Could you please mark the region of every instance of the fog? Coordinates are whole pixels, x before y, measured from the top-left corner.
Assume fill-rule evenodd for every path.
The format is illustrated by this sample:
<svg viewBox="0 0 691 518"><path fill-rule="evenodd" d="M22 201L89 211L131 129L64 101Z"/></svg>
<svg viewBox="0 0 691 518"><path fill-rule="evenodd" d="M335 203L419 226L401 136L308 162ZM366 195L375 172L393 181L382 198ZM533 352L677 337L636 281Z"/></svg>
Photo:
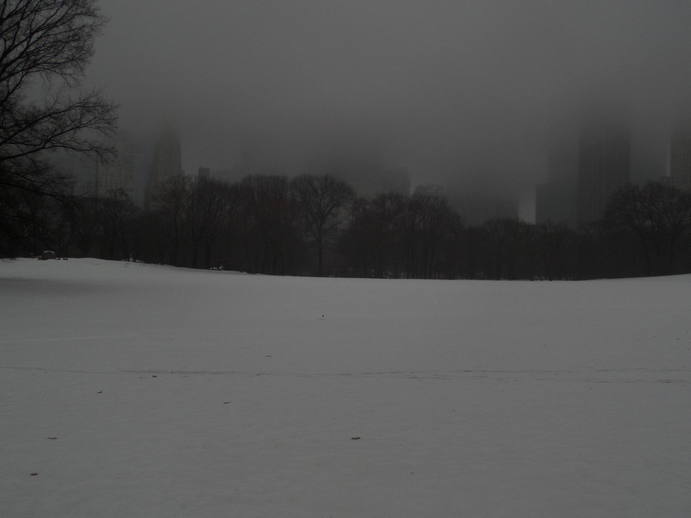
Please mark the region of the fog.
<svg viewBox="0 0 691 518"><path fill-rule="evenodd" d="M611 102L621 107L642 142L660 142L671 121L684 117L691 85L691 2L666 0L557 1L539 0L348 0L204 0L101 0L102 11L111 21L98 41L88 80L120 105L120 127L141 133L154 131L164 121L170 121L180 130L184 169L193 173L199 166L228 169L246 156L267 168L290 173L318 168L319 158L333 150L362 150L395 167L408 169L415 183L434 183L517 192L546 176L546 142L564 127L576 127L592 107ZM659 162L651 158L639 167L655 175Z"/></svg>

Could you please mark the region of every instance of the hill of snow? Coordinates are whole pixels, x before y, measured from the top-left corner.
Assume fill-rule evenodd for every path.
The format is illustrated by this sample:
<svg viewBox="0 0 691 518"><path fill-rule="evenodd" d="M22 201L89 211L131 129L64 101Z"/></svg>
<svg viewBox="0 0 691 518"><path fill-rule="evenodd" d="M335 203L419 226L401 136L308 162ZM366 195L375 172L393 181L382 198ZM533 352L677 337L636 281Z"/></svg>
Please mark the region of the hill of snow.
<svg viewBox="0 0 691 518"><path fill-rule="evenodd" d="M94 260L0 262L0 515L10 517L447 517L689 517L691 509L691 276L584 282L500 282L325 279L257 276Z"/></svg>

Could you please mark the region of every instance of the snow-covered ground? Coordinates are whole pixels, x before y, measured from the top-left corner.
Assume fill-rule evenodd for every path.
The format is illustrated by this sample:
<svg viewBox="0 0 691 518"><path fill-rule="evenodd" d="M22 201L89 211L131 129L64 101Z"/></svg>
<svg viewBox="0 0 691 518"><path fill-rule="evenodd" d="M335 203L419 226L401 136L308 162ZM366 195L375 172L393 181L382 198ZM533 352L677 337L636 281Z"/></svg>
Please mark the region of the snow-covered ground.
<svg viewBox="0 0 691 518"><path fill-rule="evenodd" d="M7 517L597 517L691 517L691 277L561 283L308 279L197 271L147 265L75 259L67 261L0 261L0 516Z"/></svg>

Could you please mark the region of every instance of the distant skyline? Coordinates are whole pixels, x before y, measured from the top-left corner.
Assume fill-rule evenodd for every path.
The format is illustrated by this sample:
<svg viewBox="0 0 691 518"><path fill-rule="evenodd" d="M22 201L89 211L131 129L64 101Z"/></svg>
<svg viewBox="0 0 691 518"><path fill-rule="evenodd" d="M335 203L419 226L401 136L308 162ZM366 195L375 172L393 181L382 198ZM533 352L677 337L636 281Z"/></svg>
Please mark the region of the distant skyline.
<svg viewBox="0 0 691 518"><path fill-rule="evenodd" d="M579 106L592 98L614 98L630 106L636 125L663 128L672 114L685 111L691 86L691 3L632 0L576 2L477 0L468 2L393 0L355 0L350 2L211 0L201 6L180 0L102 0L100 6L111 20L98 40L88 78L121 105L121 127L152 134L163 121L172 121L181 131L183 169L191 173L201 166L220 168L232 166L247 149L271 163L301 166L326 143L354 138L372 142L393 166L409 169L415 183L446 181L453 184L480 183L517 192L546 176L544 143L552 127L579 112Z"/></svg>

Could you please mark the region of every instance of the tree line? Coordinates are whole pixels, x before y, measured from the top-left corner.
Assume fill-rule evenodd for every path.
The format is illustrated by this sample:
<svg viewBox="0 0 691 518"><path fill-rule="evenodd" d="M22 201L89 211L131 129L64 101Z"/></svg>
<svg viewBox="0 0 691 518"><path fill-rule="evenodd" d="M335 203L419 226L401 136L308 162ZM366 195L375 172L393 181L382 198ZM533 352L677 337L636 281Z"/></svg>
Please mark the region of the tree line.
<svg viewBox="0 0 691 518"><path fill-rule="evenodd" d="M233 184L210 178L172 177L161 186L146 209L138 207L120 191L106 198L25 196L20 223L9 233L0 229L0 250L6 255L31 255L47 247L64 256L88 256L119 260L133 260L197 268L215 268L265 274L351 276L384 278L481 279L582 279L691 272L691 194L665 184L628 185L611 196L603 220L574 229L561 223L530 224L514 219L495 219L476 226L467 225L438 190L421 187L411 195L390 192L360 199L346 182L327 175L305 175L294 177L253 175Z"/></svg>
<svg viewBox="0 0 691 518"><path fill-rule="evenodd" d="M128 259L199 268L222 268L256 273L409 278L576 279L691 272L691 195L666 184L630 185L613 194L603 220L574 229L559 223L532 225L513 219L494 220L470 227L437 190L421 188L411 195L384 193L369 199L358 198L348 184L327 175L305 175L290 179L282 176L250 176L233 185L206 178L172 177L160 188L146 208L138 207L121 191L103 198L70 196L69 180L55 175L50 159L52 153L63 151L105 160L115 155L112 139L116 129L116 107L97 91L82 89L84 71L92 55L94 39L106 22L94 0L5 0L0 6L0 257L29 256L50 248L63 256L91 256L112 259ZM47 93L42 96L29 95L39 86Z"/></svg>

